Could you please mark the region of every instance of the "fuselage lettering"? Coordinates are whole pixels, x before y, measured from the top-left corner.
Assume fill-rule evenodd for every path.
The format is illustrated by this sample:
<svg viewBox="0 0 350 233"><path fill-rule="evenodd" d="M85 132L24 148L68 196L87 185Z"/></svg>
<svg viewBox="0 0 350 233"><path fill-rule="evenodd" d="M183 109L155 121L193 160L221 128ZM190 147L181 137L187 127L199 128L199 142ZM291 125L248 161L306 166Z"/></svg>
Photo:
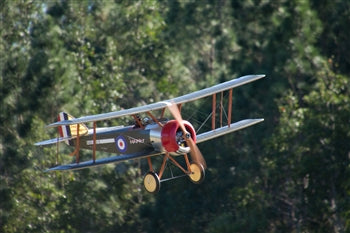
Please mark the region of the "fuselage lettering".
<svg viewBox="0 0 350 233"><path fill-rule="evenodd" d="M145 141L145 139L130 139L129 142L131 144L135 144L144 143Z"/></svg>

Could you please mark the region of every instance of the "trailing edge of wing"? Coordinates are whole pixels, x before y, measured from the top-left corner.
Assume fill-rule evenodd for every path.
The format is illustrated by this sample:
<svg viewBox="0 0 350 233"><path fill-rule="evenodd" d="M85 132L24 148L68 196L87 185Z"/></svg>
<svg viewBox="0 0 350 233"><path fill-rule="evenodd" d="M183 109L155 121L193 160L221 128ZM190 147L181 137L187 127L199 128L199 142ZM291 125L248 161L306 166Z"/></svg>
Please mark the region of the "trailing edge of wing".
<svg viewBox="0 0 350 233"><path fill-rule="evenodd" d="M264 119L246 119L244 120L243 120L230 124L230 127L226 126L210 131L197 135L197 143L199 143L218 137L232 132L237 131L242 129L264 121Z"/></svg>
<svg viewBox="0 0 350 233"><path fill-rule="evenodd" d="M157 110L167 107L168 103L180 104L192 101L215 94L216 93L224 91L246 84L265 77L265 75L248 75L235 79L210 87L191 93L178 97L165 101L163 101L143 106L112 112L94 115L86 116L69 120L62 121L56 122L47 126L48 127L55 127L63 125L67 125L84 123L89 122L100 121L109 119L141 113L150 111Z"/></svg>
<svg viewBox="0 0 350 233"><path fill-rule="evenodd" d="M122 162L127 160L138 159L146 157L153 156L159 154L159 152L158 152L153 151L148 153L146 152L139 153L124 155L120 155L103 158L95 160L95 161L91 160L78 163L74 163L70 164L56 166L48 169L47 168L46 172L50 171L67 170L77 170L86 168L99 166L111 163L117 163Z"/></svg>

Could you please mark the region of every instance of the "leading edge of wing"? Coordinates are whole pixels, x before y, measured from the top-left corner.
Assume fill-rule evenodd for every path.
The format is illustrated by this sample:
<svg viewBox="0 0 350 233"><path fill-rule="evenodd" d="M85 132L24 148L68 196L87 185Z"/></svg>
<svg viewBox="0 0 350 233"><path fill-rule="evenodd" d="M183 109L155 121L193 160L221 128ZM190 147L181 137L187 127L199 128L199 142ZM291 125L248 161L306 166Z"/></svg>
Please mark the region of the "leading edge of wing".
<svg viewBox="0 0 350 233"><path fill-rule="evenodd" d="M120 155L102 158L94 161L92 160L76 163L61 165L60 165L47 169L46 172L53 171L57 171L62 170L60 171L67 170L77 170L86 168L99 166L111 163L119 163L128 160L139 159L160 154L159 152L151 151L153 152L146 153L146 152L131 154L124 155Z"/></svg>
<svg viewBox="0 0 350 233"><path fill-rule="evenodd" d="M47 145L54 144L62 142L65 142L75 138L76 137L59 137L61 138L57 138L49 139L44 141L38 142L33 145L37 146L43 146Z"/></svg>
<svg viewBox="0 0 350 233"><path fill-rule="evenodd" d="M244 120L243 120L230 124L230 127L226 126L197 135L197 143L206 142L204 141L210 140L215 138L232 132L237 131L264 121L264 119L246 119Z"/></svg>
<svg viewBox="0 0 350 233"><path fill-rule="evenodd" d="M106 113L94 115L86 116L69 120L56 122L49 125L46 127L55 127L65 125L77 124L90 122L99 121L125 116L146 112L157 110L167 107L168 103L180 104L196 100L205 97L212 95L219 92L224 91L246 84L257 80L265 77L265 75L248 75L235 79L222 83L191 93L178 97L164 101L158 102L151 104L143 106Z"/></svg>

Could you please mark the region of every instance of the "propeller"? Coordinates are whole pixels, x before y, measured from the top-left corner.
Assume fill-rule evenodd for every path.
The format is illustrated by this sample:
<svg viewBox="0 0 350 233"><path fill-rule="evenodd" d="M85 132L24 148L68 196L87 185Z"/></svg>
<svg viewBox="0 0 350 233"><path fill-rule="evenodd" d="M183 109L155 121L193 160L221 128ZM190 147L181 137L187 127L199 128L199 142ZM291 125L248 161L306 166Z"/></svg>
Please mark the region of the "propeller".
<svg viewBox="0 0 350 233"><path fill-rule="evenodd" d="M196 144L191 137L189 133L186 129L184 123L183 125L183 120L180 112L179 109L176 104L168 103L168 108L174 118L179 124L184 136L184 138L187 144L190 148L191 154L192 159L195 163L200 164L205 168L206 168L206 163L204 158L202 154Z"/></svg>

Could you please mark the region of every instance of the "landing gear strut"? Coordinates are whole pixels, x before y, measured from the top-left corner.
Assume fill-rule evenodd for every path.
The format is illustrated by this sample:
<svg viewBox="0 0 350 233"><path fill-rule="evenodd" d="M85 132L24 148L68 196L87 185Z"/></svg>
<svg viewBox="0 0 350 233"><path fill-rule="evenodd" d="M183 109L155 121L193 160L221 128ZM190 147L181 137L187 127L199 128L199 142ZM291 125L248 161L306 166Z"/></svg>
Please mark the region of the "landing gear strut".
<svg viewBox="0 0 350 233"><path fill-rule="evenodd" d="M185 173L184 175L174 176L173 175L169 178L163 179L161 180L162 175L165 168L165 163L163 163L161 171L160 170L159 176L156 172L152 171L147 172L147 173L144 178L143 183L146 190L150 193L155 194L159 192L160 188L160 183L166 181L178 178L185 176L188 176L191 182L198 184L202 183L205 177L205 170L203 166L203 165L195 163L188 163L187 170L186 170L179 165L176 161L174 161L176 166L177 166ZM167 156L171 159L172 157Z"/></svg>

